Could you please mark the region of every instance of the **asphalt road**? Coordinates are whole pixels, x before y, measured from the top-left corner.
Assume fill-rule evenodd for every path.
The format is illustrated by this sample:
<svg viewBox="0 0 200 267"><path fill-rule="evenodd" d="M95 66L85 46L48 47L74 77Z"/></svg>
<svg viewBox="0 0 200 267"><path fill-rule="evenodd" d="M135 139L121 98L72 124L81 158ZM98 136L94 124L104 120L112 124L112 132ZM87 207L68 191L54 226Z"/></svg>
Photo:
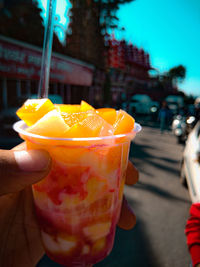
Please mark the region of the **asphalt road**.
<svg viewBox="0 0 200 267"><path fill-rule="evenodd" d="M130 157L140 172L140 179L136 186L126 186L125 191L126 196L137 217L137 223L134 229L130 231L126 231L117 229L114 247L110 255L103 261L94 267L188 267L190 263L190 257L187 250L184 229L189 212L189 209L191 204L187 190L180 184L179 177L180 162L183 149L183 145L178 145L174 136L169 132L161 134L158 129L150 127L143 127L142 131L136 138L131 146ZM45 256L40 262L37 267L55 267L59 266L51 261Z"/></svg>
<svg viewBox="0 0 200 267"><path fill-rule="evenodd" d="M190 257L187 250L184 230L189 210L191 204L187 189L180 184L179 175L180 163L183 149L183 145L178 145L174 136L169 132L160 135L159 129L144 126L142 131L136 138L131 147L130 158L140 172L140 181L134 186L126 186L125 193L127 198L137 217L137 223L135 228L131 231L126 232L118 229L114 248L110 256L103 262L95 265L99 267L127 267L131 266L138 267L188 267L190 263Z"/></svg>

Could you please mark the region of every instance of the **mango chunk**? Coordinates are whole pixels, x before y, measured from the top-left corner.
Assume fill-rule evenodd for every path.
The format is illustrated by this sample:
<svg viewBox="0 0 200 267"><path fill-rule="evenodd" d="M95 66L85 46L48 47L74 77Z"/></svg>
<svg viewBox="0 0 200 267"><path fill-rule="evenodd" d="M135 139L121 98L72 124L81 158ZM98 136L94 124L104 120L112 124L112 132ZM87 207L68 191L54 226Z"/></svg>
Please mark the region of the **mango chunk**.
<svg viewBox="0 0 200 267"><path fill-rule="evenodd" d="M113 125L114 129L114 133L115 135L119 134L123 134L131 132L133 130L135 121L128 113L122 110L119 110L117 114L116 120Z"/></svg>
<svg viewBox="0 0 200 267"><path fill-rule="evenodd" d="M71 104L56 104L54 105L56 109L60 112L71 113L76 113L80 112L81 107L79 106L81 105Z"/></svg>
<svg viewBox="0 0 200 267"><path fill-rule="evenodd" d="M21 119L29 126L33 125L35 123L47 113L52 110L54 110L54 106L52 102L49 99L45 98L43 99L29 99L23 104L21 108L18 109L16 113L19 118Z"/></svg>
<svg viewBox="0 0 200 267"><path fill-rule="evenodd" d="M100 108L96 110L97 114L100 116L106 121L110 124L113 125L116 120L117 113L115 109L111 108Z"/></svg>
<svg viewBox="0 0 200 267"><path fill-rule="evenodd" d="M80 111L84 112L85 111L91 110L95 110L93 107L86 102L82 100L81 103L80 107Z"/></svg>
<svg viewBox="0 0 200 267"><path fill-rule="evenodd" d="M93 137L104 136L108 136L113 134L113 127L104 120L101 117L94 113L92 116L89 116L82 120L82 121L75 124L70 128L66 134L67 137L72 138L78 138Z"/></svg>
<svg viewBox="0 0 200 267"><path fill-rule="evenodd" d="M64 137L66 132L71 128L66 124L64 120L58 111L54 110L53 110L49 112L43 117L39 120L33 125L28 128L27 131L28 132L39 135L49 137Z"/></svg>
<svg viewBox="0 0 200 267"><path fill-rule="evenodd" d="M83 230L84 234L92 240L97 240L104 237L109 234L111 226L111 222L109 220L108 222L95 224L84 228Z"/></svg>
<svg viewBox="0 0 200 267"><path fill-rule="evenodd" d="M66 124L70 126L71 127L76 124L81 122L86 118L90 116L94 115L94 111L91 110L86 112L71 113L61 112L61 116L62 116Z"/></svg>

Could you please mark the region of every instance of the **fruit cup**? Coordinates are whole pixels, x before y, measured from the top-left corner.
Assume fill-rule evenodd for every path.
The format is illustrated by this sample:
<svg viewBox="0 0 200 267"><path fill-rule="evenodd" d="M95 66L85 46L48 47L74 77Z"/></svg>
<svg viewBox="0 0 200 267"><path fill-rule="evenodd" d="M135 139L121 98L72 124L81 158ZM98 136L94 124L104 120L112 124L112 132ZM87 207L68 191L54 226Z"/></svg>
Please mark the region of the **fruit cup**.
<svg viewBox="0 0 200 267"><path fill-rule="evenodd" d="M109 254L112 249L114 240L116 225L119 218L122 200L130 143L141 128L136 122L132 132L125 134L115 135L103 137L81 138L53 138L37 135L26 131L27 125L22 121L15 123L14 128L25 141L28 149L43 149L49 152L52 159L52 167L48 176L38 183L33 185L33 193L35 206L43 243L46 253L51 259L60 264L71 267L82 266L89 266L102 260Z"/></svg>

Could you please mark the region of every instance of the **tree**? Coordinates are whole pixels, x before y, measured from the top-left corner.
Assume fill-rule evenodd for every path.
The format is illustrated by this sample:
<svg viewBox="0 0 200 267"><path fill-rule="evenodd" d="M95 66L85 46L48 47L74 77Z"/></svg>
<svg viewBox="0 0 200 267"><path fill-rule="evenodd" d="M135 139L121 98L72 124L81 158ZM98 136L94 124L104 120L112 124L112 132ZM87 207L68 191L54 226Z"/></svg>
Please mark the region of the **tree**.
<svg viewBox="0 0 200 267"><path fill-rule="evenodd" d="M186 69L183 65L179 65L179 66L174 67L169 70L167 74L169 78L173 83L174 84L176 85L177 83L181 82L185 79L186 73Z"/></svg>
<svg viewBox="0 0 200 267"><path fill-rule="evenodd" d="M43 41L44 29L41 14L40 16L41 11L36 2L31 0L27 1L22 1L22 0L18 3L14 2L10 2L10 4L5 6L1 11L1 22L0 33L6 36L26 42L37 45L38 46L42 46Z"/></svg>
<svg viewBox="0 0 200 267"><path fill-rule="evenodd" d="M100 24L103 30L107 31L109 28L112 29L118 28L117 22L119 21L118 17L116 15L120 5L127 3L129 3L134 1L136 0L92 0L97 4L100 20Z"/></svg>
<svg viewBox="0 0 200 267"><path fill-rule="evenodd" d="M41 11L42 13L41 7L40 9L36 0L19 0L17 1L7 1L4 7L0 11L0 34L28 43L41 47L43 46L44 34L43 18L41 16ZM53 50L57 52L62 52L63 48L57 36L54 33L53 46Z"/></svg>
<svg viewBox="0 0 200 267"><path fill-rule="evenodd" d="M103 67L104 63L104 59L103 55L104 51L104 42L99 22L99 15L96 4L92 1L88 1L84 0L80 1L76 0L71 0L72 6L69 12L69 16L70 20L69 26L67 30L66 43L67 53L71 56L91 63L100 67Z"/></svg>
<svg viewBox="0 0 200 267"><path fill-rule="evenodd" d="M106 52L105 43L105 36L107 35L108 29L112 29L117 28L117 24L118 20L116 13L120 5L134 1L135 0L75 0L71 0L72 7L69 13L70 22L69 25L66 38L67 42L67 50L70 55L87 61L101 68L105 68L105 56Z"/></svg>

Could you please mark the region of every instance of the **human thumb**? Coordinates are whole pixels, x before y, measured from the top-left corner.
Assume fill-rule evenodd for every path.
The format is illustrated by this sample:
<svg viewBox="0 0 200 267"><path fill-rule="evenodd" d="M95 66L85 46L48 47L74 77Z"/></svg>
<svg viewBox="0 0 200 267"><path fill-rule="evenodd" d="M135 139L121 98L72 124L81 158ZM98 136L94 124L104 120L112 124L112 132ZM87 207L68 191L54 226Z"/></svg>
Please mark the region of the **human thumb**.
<svg viewBox="0 0 200 267"><path fill-rule="evenodd" d="M36 183L47 175L50 169L51 163L51 159L47 151L39 150L31 150L27 151L23 150L22 151L4 150L0 150L0 195L19 191L29 185Z"/></svg>

